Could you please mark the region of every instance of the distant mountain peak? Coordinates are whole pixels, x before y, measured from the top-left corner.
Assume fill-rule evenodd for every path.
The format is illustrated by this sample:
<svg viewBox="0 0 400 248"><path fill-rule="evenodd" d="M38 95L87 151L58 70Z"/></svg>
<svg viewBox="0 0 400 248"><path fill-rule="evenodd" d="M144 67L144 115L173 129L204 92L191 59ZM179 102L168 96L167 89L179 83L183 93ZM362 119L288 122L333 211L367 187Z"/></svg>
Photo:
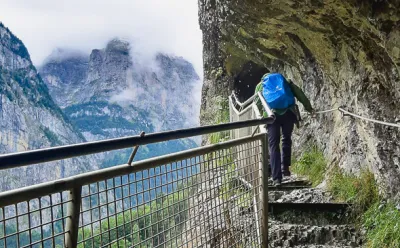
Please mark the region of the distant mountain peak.
<svg viewBox="0 0 400 248"><path fill-rule="evenodd" d="M1 22L0 29L0 45L8 47L13 53L14 54L30 62L31 62L30 55L27 49L21 40L15 35L2 23Z"/></svg>
<svg viewBox="0 0 400 248"><path fill-rule="evenodd" d="M127 121L151 123L155 130L179 128L197 121L195 99L191 96L198 92L194 87L199 83L199 77L191 63L182 57L160 52L146 55L136 52L128 41L118 38L114 38L109 41L104 48L93 49L86 64L70 60L59 63L44 64L41 73L50 90L53 97L62 108L75 111L68 112L70 119L78 120L76 116L79 111L80 120L76 122L90 127L95 124L88 124L87 119L92 119L102 113L110 120L117 116ZM125 135L132 135L131 130L107 122L109 126L104 126L102 131L81 129L88 140L110 138L118 137ZM122 110L111 107L106 108L102 105L95 104L106 102L123 106ZM139 121L138 113L147 113ZM135 133L141 131L135 129Z"/></svg>
<svg viewBox="0 0 400 248"><path fill-rule="evenodd" d="M114 38L108 42L106 48L106 52L114 52L126 54L128 55L130 51L131 45L130 47L130 42L127 41L119 38Z"/></svg>
<svg viewBox="0 0 400 248"><path fill-rule="evenodd" d="M0 132L0 154L13 152L17 152L48 147L58 145L64 145L84 142L85 138L69 120L49 94L48 88L32 63L27 48L8 28L1 24L0 29ZM89 170L98 169L94 157L90 156L84 159L80 158L67 161L57 161L37 166L29 166L0 171L0 191L12 189L61 178L67 176L71 176ZM14 177L9 175L19 175Z"/></svg>
<svg viewBox="0 0 400 248"><path fill-rule="evenodd" d="M182 57L163 53L157 53L155 58L159 65L163 70L163 71L171 73L172 72L176 72L181 75L184 79L184 81L188 82L192 82L195 80L199 80L200 78L196 72L192 64L188 61Z"/></svg>
<svg viewBox="0 0 400 248"><path fill-rule="evenodd" d="M84 60L88 61L89 59L89 54L79 50L67 48L62 48L58 47L60 48L55 48L52 52L45 60L43 64L54 62L61 62L63 61L72 59L77 60Z"/></svg>

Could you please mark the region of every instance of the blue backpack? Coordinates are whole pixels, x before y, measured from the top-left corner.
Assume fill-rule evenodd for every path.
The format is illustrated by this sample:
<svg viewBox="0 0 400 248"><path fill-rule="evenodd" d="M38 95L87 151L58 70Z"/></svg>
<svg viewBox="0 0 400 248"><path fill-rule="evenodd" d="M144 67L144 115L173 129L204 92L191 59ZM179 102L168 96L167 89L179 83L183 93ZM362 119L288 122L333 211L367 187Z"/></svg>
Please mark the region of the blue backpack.
<svg viewBox="0 0 400 248"><path fill-rule="evenodd" d="M295 99L293 94L285 78L279 73L272 73L264 76L262 80L263 90L263 95L266 101L271 109L284 109L289 107L295 104Z"/></svg>

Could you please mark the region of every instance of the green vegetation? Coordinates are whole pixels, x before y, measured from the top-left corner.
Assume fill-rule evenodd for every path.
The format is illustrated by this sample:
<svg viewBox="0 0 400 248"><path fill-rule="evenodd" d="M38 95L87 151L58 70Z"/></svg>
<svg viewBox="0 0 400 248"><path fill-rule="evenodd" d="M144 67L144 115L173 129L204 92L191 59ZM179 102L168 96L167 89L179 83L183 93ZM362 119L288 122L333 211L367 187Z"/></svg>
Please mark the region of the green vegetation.
<svg viewBox="0 0 400 248"><path fill-rule="evenodd" d="M43 132L46 137L50 143L52 147L53 146L62 145L62 142L59 140L57 135L48 128L46 127L42 127Z"/></svg>
<svg viewBox="0 0 400 248"><path fill-rule="evenodd" d="M50 95L49 91L46 85L41 78L39 74L35 77L30 77L27 71L23 69L13 71L9 71L4 69L0 66L0 94L4 94L11 102L22 97L21 94L25 97L35 106L42 107L48 110L53 114L66 122L76 134L80 138L84 141L85 139L81 133L77 129L67 117L55 103ZM33 65L31 65L31 69L36 71ZM16 87L18 84L20 88ZM54 139L49 141L55 141ZM62 143L58 143L59 146Z"/></svg>
<svg viewBox="0 0 400 248"><path fill-rule="evenodd" d="M23 96L27 98L34 106L43 107L49 110L50 112L59 117L66 120L67 123L69 121L62 112L60 108L56 105L49 93L48 88L39 75L32 77L29 75L30 71L25 69L21 69L10 71L0 67L0 93L4 92L10 101L21 98ZM14 86L19 84L20 88Z"/></svg>
<svg viewBox="0 0 400 248"><path fill-rule="evenodd" d="M141 160L173 153L197 147L197 144L193 140L187 139L182 139L180 140L173 140L166 142L144 145L140 146L136 155L134 158L134 161L137 161ZM108 168L113 166L127 163L130 156L133 150L131 147L127 149L119 150L114 152L110 152L100 166L100 168Z"/></svg>
<svg viewBox="0 0 400 248"><path fill-rule="evenodd" d="M3 221L0 223L0 247L18 247L25 246L29 245L29 240L31 236L32 242L35 242L39 240L40 240L41 235L39 230L35 229L34 230L30 236L28 232L22 232L19 237L19 238L18 242L16 236L12 236L4 240L1 240L2 239L4 238L5 234L12 234L17 232L15 221L12 221L13 225L9 224L5 226L5 231L3 227L4 225ZM44 232L44 237L47 237L51 234L48 232ZM3 246L5 242L6 246Z"/></svg>
<svg viewBox="0 0 400 248"><path fill-rule="evenodd" d="M69 116L72 123L77 126L80 131L85 131L90 132L95 135L99 135L108 136L109 134L105 129L121 128L122 127L127 130L138 130L151 131L153 128L151 124L148 124L139 122L135 123L128 120L122 117L108 115L104 115L103 110L104 108L108 108L112 113L116 113L123 112L123 108L118 105L100 101L98 102L91 102L69 106L64 111L67 116ZM138 120L146 120L146 113L139 112ZM80 114L82 111L91 113L90 115Z"/></svg>
<svg viewBox="0 0 400 248"><path fill-rule="evenodd" d="M14 53L18 55L23 58L30 60L30 57L27 49L21 40L14 35L8 28L4 26L4 24L0 22L0 27L5 29L10 35L10 40L11 46L8 48Z"/></svg>
<svg viewBox="0 0 400 248"><path fill-rule="evenodd" d="M362 219L362 225L366 228L367 232L366 236L367 242L366 246L372 248L380 248L385 247L389 248L396 247L400 247L400 230L399 226L400 220L400 212L393 203L379 204L381 203L377 202L368 209L368 211L363 214Z"/></svg>
<svg viewBox="0 0 400 248"><path fill-rule="evenodd" d="M160 246L165 247L173 247L180 242L185 223L188 218L188 204L189 190L181 184L176 187L175 193L171 193L167 195L160 193L154 200L147 204L139 206L129 210L112 215L112 211L115 211L115 205L112 204L106 205L110 213L110 217L95 221L96 211L92 212L90 220L94 222L93 224L84 226L79 229L78 240L80 248L108 246L121 248L126 247L156 247ZM17 227L15 218L5 223L0 221L0 248L6 241L7 247L25 246L30 244L30 239L34 242L39 241L43 238L51 237L52 233L52 228L45 229L36 228L32 229L31 233L25 231L24 227L19 226L19 239L13 234L17 233ZM63 230L61 221L53 222L54 233L60 235L55 240L56 247L64 247ZM52 243L52 238L44 242L44 247L50 247ZM11 236L7 238L3 238L7 235Z"/></svg>
<svg viewBox="0 0 400 248"><path fill-rule="evenodd" d="M379 188L372 173L366 170L362 171L359 176L351 175L347 174L336 165L328 173L326 163L322 153L315 146L304 153L299 160L293 164L293 172L307 176L314 185L319 184L326 176L327 180L327 187L336 201L341 202L348 202L353 204L352 209L351 217L359 228L366 228L366 247L376 248L387 247L400 247L400 230L399 226L400 220L400 212L393 202L384 203L379 195Z"/></svg>
<svg viewBox="0 0 400 248"><path fill-rule="evenodd" d="M216 109L214 112L213 121L214 119L214 124L218 124L227 123L230 121L229 116L229 104L228 100L223 98L220 96L218 96L215 101L216 101L216 106L215 104ZM208 142L212 144L216 144L227 140L231 137L230 136L229 132L216 132L218 133L213 133L208 136Z"/></svg>
<svg viewBox="0 0 400 248"><path fill-rule="evenodd" d="M296 161L292 164L291 168L294 174L305 176L309 179L313 186L320 184L323 180L326 172L327 163L322 152L316 146L312 146Z"/></svg>
<svg viewBox="0 0 400 248"><path fill-rule="evenodd" d="M366 229L366 247L378 248L385 247L400 247L400 230L399 226L400 220L400 212L392 202L384 203L379 195L379 188L375 181L374 176L370 171L362 171L359 177L344 174L339 168L335 167L332 172L328 180L328 187L337 200L353 203L352 215L357 225Z"/></svg>
<svg viewBox="0 0 400 248"><path fill-rule="evenodd" d="M237 167L236 164L226 161L228 160L223 161L219 160L217 162L217 166L224 166L224 176L223 176L221 188L220 193L220 197L225 201L229 201L229 200L235 193L234 188L235 190L235 186L234 179L238 176L236 172Z"/></svg>
<svg viewBox="0 0 400 248"><path fill-rule="evenodd" d="M79 230L78 241L88 240L77 246L81 248L92 247L100 247L109 244L116 247L131 247L135 244L135 247L156 247L163 244L169 247L179 241L186 221L188 217L188 204L187 200L188 194L187 190L182 190L182 185L178 191L167 196L159 194L157 198L149 204L143 205L128 211L125 211L102 221L99 227L92 229L90 225Z"/></svg>
<svg viewBox="0 0 400 248"><path fill-rule="evenodd" d="M344 173L341 169L336 166L332 170L329 176L328 181L328 189L332 194L336 200L343 202L349 202L353 204L353 213L355 217L356 217L363 213L376 202L380 201L379 200L379 192L378 187L375 181L374 176L371 172L367 171L362 171L360 176L348 175Z"/></svg>
<svg viewBox="0 0 400 248"><path fill-rule="evenodd" d="M376 202L379 201L379 190L372 173L368 171L362 171L359 176L345 174L338 166L334 166L328 173L327 167L327 163L321 151L317 147L313 146L302 155L294 164L292 170L296 174L306 176L312 182L313 186L320 184L326 177L327 181L327 188L336 201L352 203L354 207L353 211L356 216L360 215Z"/></svg>
<svg viewBox="0 0 400 248"><path fill-rule="evenodd" d="M8 101L12 101L14 100L14 96L11 90L9 85L8 84L8 80L5 78L6 76L7 75L5 69L4 71L1 65L0 66L0 95L4 95L3 94L10 100Z"/></svg>

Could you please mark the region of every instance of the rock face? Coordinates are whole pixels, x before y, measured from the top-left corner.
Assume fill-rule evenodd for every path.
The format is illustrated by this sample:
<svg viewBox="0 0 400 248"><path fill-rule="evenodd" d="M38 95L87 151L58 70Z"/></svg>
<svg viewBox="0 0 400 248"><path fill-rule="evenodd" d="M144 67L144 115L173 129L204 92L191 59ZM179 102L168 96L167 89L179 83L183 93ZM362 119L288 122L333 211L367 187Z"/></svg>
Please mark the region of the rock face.
<svg viewBox="0 0 400 248"><path fill-rule="evenodd" d="M198 104L195 97L196 89L199 85L199 77L190 63L182 58L159 53L149 58L141 55L127 42L119 39L112 39L104 49L94 49L90 55L59 49L54 52L40 69L41 75L48 86L52 96L62 108L64 112L89 141L137 135L143 130L147 133L165 130L171 130L198 125ZM195 143L189 140L146 146L140 149L136 159L145 158L194 147ZM131 151L103 154L104 159L103 166L126 162Z"/></svg>
<svg viewBox="0 0 400 248"><path fill-rule="evenodd" d="M391 122L399 122L400 110L398 104L400 97L400 2L395 0L381 1L338 0L334 1L287 1L259 0L231 1L199 0L200 25L203 32L204 48L204 80L202 101L201 118L203 124L216 122L212 113L219 98L225 98L234 90L242 101L253 94L255 86L265 72L279 71L302 87L317 110L322 110L344 106L351 111L364 116ZM361 170L368 169L374 173L383 190L393 197L398 193L400 170L400 130L375 124L364 122L335 113L321 115L315 120L306 119L301 129L296 131L295 151L300 153L307 142L314 142L322 148L332 164L338 164L350 173L357 173Z"/></svg>
<svg viewBox="0 0 400 248"><path fill-rule="evenodd" d="M79 94L79 88L83 85L88 73L89 56L78 51L72 51L58 48L48 57L44 63L44 67L39 68L42 76L45 80L51 94L51 95L55 96L54 101L62 108L72 104L76 94Z"/></svg>
<svg viewBox="0 0 400 248"><path fill-rule="evenodd" d="M30 150L59 145L71 144L84 142L85 138L75 129L49 95L47 87L31 62L29 54L23 43L0 22L0 154ZM85 158L67 160L35 166L29 166L15 169L0 171L0 187L1 191L57 179L97 168L95 161L90 156Z"/></svg>

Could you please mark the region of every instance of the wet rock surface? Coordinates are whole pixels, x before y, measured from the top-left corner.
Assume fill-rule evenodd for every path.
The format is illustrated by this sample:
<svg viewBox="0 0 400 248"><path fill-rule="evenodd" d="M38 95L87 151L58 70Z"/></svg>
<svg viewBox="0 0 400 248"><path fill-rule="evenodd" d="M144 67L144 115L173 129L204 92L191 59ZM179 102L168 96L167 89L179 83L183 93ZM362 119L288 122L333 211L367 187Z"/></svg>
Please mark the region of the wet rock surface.
<svg viewBox="0 0 400 248"><path fill-rule="evenodd" d="M226 182L233 178L227 179L224 168L219 167L215 168L208 168L211 172L202 175L196 179L198 182L193 196L189 200L189 210L190 220L186 223L186 227L183 233L185 234L182 238L182 243L187 247L200 247L205 248L228 247L236 247L241 244L244 247L258 247L259 241L258 237L261 236L257 232L257 219L259 219L259 211L255 205L252 191L239 185L234 186L227 191Z"/></svg>
<svg viewBox="0 0 400 248"><path fill-rule="evenodd" d="M328 203L333 201L332 197L329 193L322 189L316 188L310 188L310 184L304 177L300 177L295 175L291 175L293 176L283 178L281 187L277 187L269 191L269 201L271 202L286 203L290 202L297 203ZM296 189L289 191L284 188L288 186L290 187L293 186L293 187L298 186L309 187L309 188L300 189ZM269 184L272 185L272 179L269 179Z"/></svg>
<svg viewBox="0 0 400 248"><path fill-rule="evenodd" d="M312 188L308 189L302 189L294 190L290 192L284 191L275 191L269 192L269 200L272 202L282 202L305 203L327 203L332 202L332 198L329 193L328 193L321 189L315 189Z"/></svg>
<svg viewBox="0 0 400 248"><path fill-rule="evenodd" d="M252 191L240 186L236 186L228 198L224 197L223 176L225 172L223 168L214 168L202 181L195 190L194 195L190 200L190 220L187 224L185 234L182 238L182 243L192 247L235 247L234 244L240 244L244 247L259 247L261 232L258 228L263 206L259 206L253 197ZM269 209L269 247L361 247L362 241L362 236L348 220L345 213L326 212L303 209L292 209L287 211L280 212ZM269 190L270 198L269 203L275 202L288 203L305 203L314 204L319 203L328 204L333 202L330 196L322 189L309 188L300 190L286 191L279 189ZM309 183L301 178L294 176L284 179L286 183L309 185ZM271 199L274 194L277 198ZM284 183L281 187L285 187Z"/></svg>
<svg viewBox="0 0 400 248"><path fill-rule="evenodd" d="M300 176L298 176L294 174L293 174L289 177L284 177L282 180L282 185L297 185L310 186L310 184L307 179L307 178ZM273 181L271 177L269 177L268 182L269 185L273 185Z"/></svg>
<svg viewBox="0 0 400 248"><path fill-rule="evenodd" d="M354 246L347 246L339 245L341 246L333 245L307 245L303 246L301 245L299 246L292 246L295 248L339 248L337 247L346 248L350 248Z"/></svg>
<svg viewBox="0 0 400 248"><path fill-rule="evenodd" d="M400 115L400 108L398 104L400 97L400 0L379 1L339 0L335 1L265 0L233 0L227 1L199 0L199 20L203 36L204 82L203 86L201 120L202 124L217 123L218 116L214 114L218 99L225 99L234 91L242 102L252 94L264 71L279 71L302 88L316 110L323 110L344 106L352 112L368 117L395 123ZM367 168L373 172L384 191L393 196L397 195L400 182L400 130L395 128L365 122L349 117L343 117L338 111L327 114L319 115L314 119L305 117L300 129L295 129L293 152L302 153L310 142L318 145L324 152L330 163L338 165L349 173L356 174Z"/></svg>
<svg viewBox="0 0 400 248"><path fill-rule="evenodd" d="M307 248L311 245L329 245L335 247L341 247L345 246L356 247L363 243L360 235L356 231L354 227L347 225L327 225L323 226L301 225L297 225L273 222L272 221L270 229L270 237L269 241L272 247L292 247L295 245L305 245Z"/></svg>
<svg viewBox="0 0 400 248"><path fill-rule="evenodd" d="M328 247L360 247L362 244L362 235L356 230L354 226L348 223L348 216L346 212L340 212L336 213L320 211L310 211L306 209L302 210L296 209L275 214L273 211L269 217L269 237L270 247L319 247L323 248ZM283 190L285 183L299 183L301 179L295 176L285 179L281 186L269 191L269 202L284 203L305 203L318 204L323 203L328 204L333 203L333 199L328 192L321 188L308 188L289 191Z"/></svg>

